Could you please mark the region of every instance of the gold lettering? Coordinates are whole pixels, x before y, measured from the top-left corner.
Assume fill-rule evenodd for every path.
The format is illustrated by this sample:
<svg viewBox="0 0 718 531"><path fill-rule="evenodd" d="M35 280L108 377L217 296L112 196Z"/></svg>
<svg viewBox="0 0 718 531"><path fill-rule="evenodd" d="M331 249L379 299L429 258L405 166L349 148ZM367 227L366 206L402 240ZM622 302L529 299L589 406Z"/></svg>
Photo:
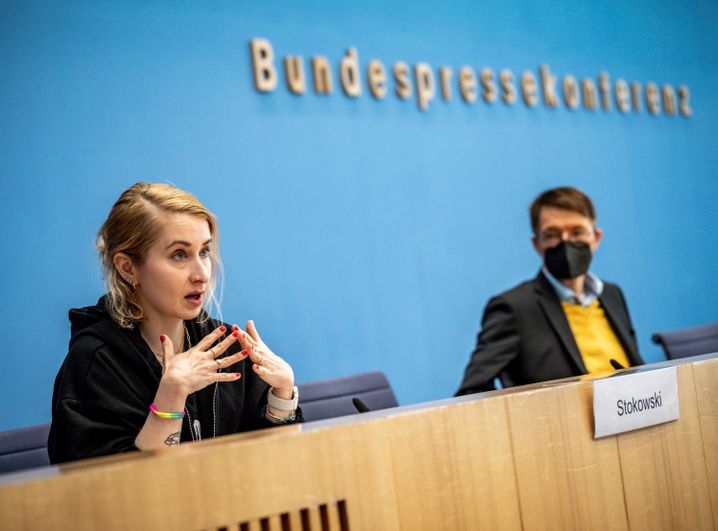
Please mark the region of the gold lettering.
<svg viewBox="0 0 718 531"><path fill-rule="evenodd" d="M525 103L528 107L533 107L537 104L538 98L537 94L538 88L536 79L533 73L529 71L525 71L521 77L521 83L520 81L522 95Z"/></svg>
<svg viewBox="0 0 718 531"><path fill-rule="evenodd" d="M514 77L513 73L509 70L505 69L500 72L499 76L500 82L502 89L502 98L505 104L510 105L514 104L516 100L516 90L514 82Z"/></svg>
<svg viewBox="0 0 718 531"><path fill-rule="evenodd" d="M576 109L579 105L577 82L575 78L571 75L566 75L563 80L562 85L562 91L563 97L567 107L572 110Z"/></svg>
<svg viewBox="0 0 718 531"><path fill-rule="evenodd" d="M597 110L597 101L596 86L593 80L587 78L582 81L582 91L584 107L588 110Z"/></svg>
<svg viewBox="0 0 718 531"><path fill-rule="evenodd" d="M693 113L690 103L690 88L685 85L675 86L668 84L660 86L653 82L642 84L637 81L629 82L618 77L613 83L608 72L601 71L596 78L577 80L571 73L562 77L559 95L557 78L547 64L539 65L539 73L525 70L517 81L510 69L497 72L490 68L482 68L478 79L472 66L462 66L457 73L459 91L464 102L471 104L476 102L480 82L482 99L490 105L500 98L506 105L516 104L519 89L525 105L532 108L538 105L540 98L549 109L559 106L561 99L567 108L573 110L582 106L592 112L600 107L605 111L610 110L613 101L620 113L641 113L644 102L649 114L690 117ZM275 92L283 65L287 88L291 94L300 95L307 93L309 80L302 55L286 55L281 63L275 56L272 44L268 39L254 38L249 41L255 89L259 92ZM441 89L441 99L446 102L452 101L454 72L452 67L446 65L438 67L438 88L433 70L429 63L419 62L412 67L399 60L392 67L396 95L406 101L416 89L418 108L425 112L437 96L437 88ZM349 47L339 62L339 80L343 91L349 98L359 98L362 93L362 81L357 48ZM381 61L372 59L366 67L367 83L372 98L383 100L389 92L389 73ZM332 67L325 56L312 56L310 61L313 78L313 89L318 94L331 94L333 90Z"/></svg>
<svg viewBox="0 0 718 531"><path fill-rule="evenodd" d="M301 94L305 93L306 88L303 64L303 60L301 56L286 56L284 60L285 73L288 89L295 94Z"/></svg>
<svg viewBox="0 0 718 531"><path fill-rule="evenodd" d="M410 81L408 76L409 68L407 64L403 62L397 62L394 66L393 71L396 84L395 92L402 99L406 99L410 97L412 92Z"/></svg>
<svg viewBox="0 0 718 531"><path fill-rule="evenodd" d="M676 102L675 93L673 87L669 85L665 84L662 88L663 105L664 113L667 115L676 115Z"/></svg>
<svg viewBox="0 0 718 531"><path fill-rule="evenodd" d="M602 108L605 110L610 110L611 106L610 91L611 86L610 83L609 74L605 72L601 72L599 76L599 89L601 101Z"/></svg>
<svg viewBox="0 0 718 531"><path fill-rule="evenodd" d="M656 84L652 82L646 84L645 92L646 100L646 106L648 110L651 114L656 115L660 112L660 98L658 88Z"/></svg>
<svg viewBox="0 0 718 531"><path fill-rule="evenodd" d="M477 83L474 71L471 67L465 66L460 69L459 78L460 91L464 101L469 104L473 104L477 100L476 87Z"/></svg>
<svg viewBox="0 0 718 531"><path fill-rule="evenodd" d="M340 62L340 81L344 92L346 96L353 98L359 97L361 94L361 88L357 52L356 48L352 47L347 50L345 57Z"/></svg>
<svg viewBox="0 0 718 531"><path fill-rule="evenodd" d="M331 72L327 58L320 56L316 56L312 58L312 66L314 82L314 89L317 94L328 94L332 93L332 81Z"/></svg>
<svg viewBox="0 0 718 531"><path fill-rule="evenodd" d="M483 99L488 103L492 103L496 101L498 94L496 84L494 78L494 73L492 69L488 68L481 69L480 76L481 84L483 89L482 94Z"/></svg>
<svg viewBox="0 0 718 531"><path fill-rule="evenodd" d="M615 81L614 90L616 102L616 105L620 112L625 113L630 112L630 98L629 87L626 81L620 78Z"/></svg>
<svg viewBox="0 0 718 531"><path fill-rule="evenodd" d="M678 86L679 102L679 111L682 116L687 117L692 116L693 112L690 106L690 91L689 87L685 85Z"/></svg>
<svg viewBox="0 0 718 531"><path fill-rule="evenodd" d="M251 56L253 67L255 89L261 92L271 92L276 89L277 81L277 73L274 64L274 54L271 42L265 39L255 38L250 41Z"/></svg>
<svg viewBox="0 0 718 531"><path fill-rule="evenodd" d="M440 75L440 79L442 98L445 101L451 101L451 79L453 75L453 71L450 67L444 66L439 69Z"/></svg>
<svg viewBox="0 0 718 531"><path fill-rule="evenodd" d="M633 111L637 113L641 111L641 84L637 82L631 82L631 96Z"/></svg>
<svg viewBox="0 0 718 531"><path fill-rule="evenodd" d="M551 108L556 107L558 102L556 92L556 77L552 74L550 72L548 65L542 65L540 68L540 74L545 105Z"/></svg>
<svg viewBox="0 0 718 531"><path fill-rule="evenodd" d="M434 99L435 91L435 86L433 72L430 66L426 63L421 62L416 64L414 70L418 105L420 110L425 111L428 107L429 102Z"/></svg>
<svg viewBox="0 0 718 531"><path fill-rule="evenodd" d="M375 99L380 100L384 98L387 92L386 81L386 72L382 63L377 60L372 60L368 65L367 69L368 71L368 81L370 92Z"/></svg>

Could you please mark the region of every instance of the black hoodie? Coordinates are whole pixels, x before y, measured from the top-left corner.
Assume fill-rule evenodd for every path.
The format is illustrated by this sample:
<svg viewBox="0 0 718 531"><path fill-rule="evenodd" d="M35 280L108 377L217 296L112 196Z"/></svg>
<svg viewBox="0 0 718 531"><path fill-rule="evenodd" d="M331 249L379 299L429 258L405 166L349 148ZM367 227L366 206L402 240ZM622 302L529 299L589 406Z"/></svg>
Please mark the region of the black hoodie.
<svg viewBox="0 0 718 531"><path fill-rule="evenodd" d="M124 330L112 320L106 309L104 297L94 306L70 310L71 334L68 354L55 379L52 407L52 422L48 443L48 451L51 464L135 450L134 441L145 422L160 382L162 367L142 337L138 328ZM273 426L263 415L268 387L251 369L250 362L245 359L228 369L243 374L239 380L211 385L188 396L186 403L187 413L182 423L181 441L192 441L189 418L200 423L201 438L205 438ZM185 322L193 345L221 324L213 319L201 324L195 320ZM239 351L238 342L228 349L224 356ZM217 404L214 409L215 387Z"/></svg>

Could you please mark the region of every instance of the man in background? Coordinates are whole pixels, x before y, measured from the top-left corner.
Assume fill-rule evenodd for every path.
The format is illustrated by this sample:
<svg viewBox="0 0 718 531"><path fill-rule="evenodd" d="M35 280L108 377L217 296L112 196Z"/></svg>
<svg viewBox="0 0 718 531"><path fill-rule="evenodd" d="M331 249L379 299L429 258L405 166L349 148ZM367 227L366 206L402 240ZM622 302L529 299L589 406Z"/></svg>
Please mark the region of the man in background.
<svg viewBox="0 0 718 531"><path fill-rule="evenodd" d="M627 367L644 363L638 352L636 338L623 294L618 286L601 280L589 271L590 262L600 243L602 232L596 225L596 214L590 198L576 188L562 187L545 191L534 200L530 207L533 246L544 263L538 276L492 298L486 306L476 347L472 354L457 395L467 394L494 389L494 379L499 376L504 386L519 385L579 375L613 370L614 366Z"/></svg>

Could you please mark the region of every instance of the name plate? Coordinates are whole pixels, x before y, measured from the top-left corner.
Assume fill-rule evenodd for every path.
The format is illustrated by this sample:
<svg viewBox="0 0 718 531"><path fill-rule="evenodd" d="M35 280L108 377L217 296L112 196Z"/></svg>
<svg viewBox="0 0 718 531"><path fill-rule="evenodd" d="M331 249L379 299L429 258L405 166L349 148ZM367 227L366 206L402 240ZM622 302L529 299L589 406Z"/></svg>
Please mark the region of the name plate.
<svg viewBox="0 0 718 531"><path fill-rule="evenodd" d="M595 428L594 439L679 419L679 402L676 366L667 368L632 374L627 374L594 381L593 386L593 399Z"/></svg>

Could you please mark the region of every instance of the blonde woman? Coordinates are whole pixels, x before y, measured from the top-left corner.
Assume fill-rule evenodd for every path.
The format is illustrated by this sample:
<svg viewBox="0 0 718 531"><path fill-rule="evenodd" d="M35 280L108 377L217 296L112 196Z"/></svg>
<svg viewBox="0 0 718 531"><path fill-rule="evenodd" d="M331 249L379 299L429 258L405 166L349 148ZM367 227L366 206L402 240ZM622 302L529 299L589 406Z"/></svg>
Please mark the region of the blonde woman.
<svg viewBox="0 0 718 531"><path fill-rule="evenodd" d="M269 349L250 320L245 330L213 320L205 309L213 300L220 264L216 218L192 194L167 184L137 183L122 193L99 232L97 241L107 292L95 306L70 310L71 336L69 351L55 381L51 430L47 449L52 463L136 450L155 449L236 432L301 421L293 372L289 364Z"/></svg>

